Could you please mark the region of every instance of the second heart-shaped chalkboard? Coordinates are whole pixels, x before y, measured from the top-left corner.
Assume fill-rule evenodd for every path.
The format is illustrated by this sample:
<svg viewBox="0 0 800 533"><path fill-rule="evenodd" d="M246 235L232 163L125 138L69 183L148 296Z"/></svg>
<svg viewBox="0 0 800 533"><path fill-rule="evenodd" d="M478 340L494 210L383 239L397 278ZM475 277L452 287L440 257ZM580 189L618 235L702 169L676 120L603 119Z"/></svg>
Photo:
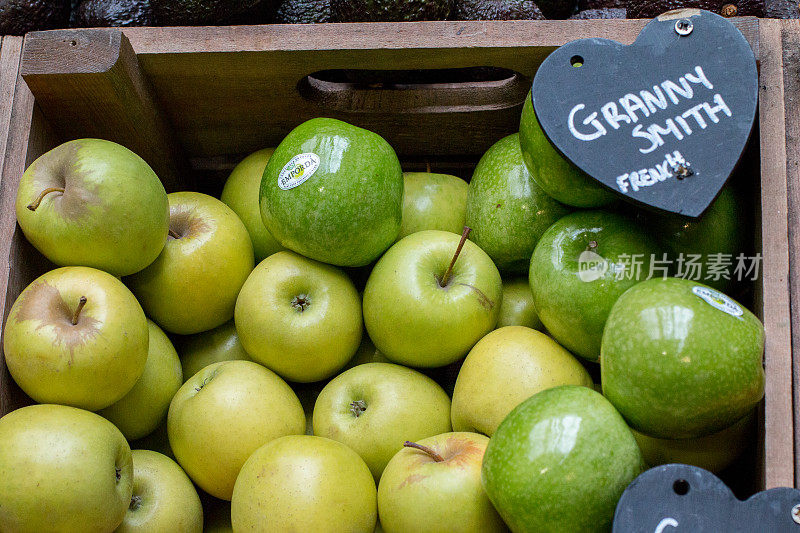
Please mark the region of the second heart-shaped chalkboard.
<svg viewBox="0 0 800 533"><path fill-rule="evenodd" d="M731 22L711 12L693 9L686 9L667 13L650 22L631 46L605 39L581 39L564 45L548 56L536 73L532 90L532 101L537 118L550 142L570 161L590 176L630 201L659 210L698 217L715 198L739 162L753 127L757 109L758 79L755 57L746 39Z"/></svg>

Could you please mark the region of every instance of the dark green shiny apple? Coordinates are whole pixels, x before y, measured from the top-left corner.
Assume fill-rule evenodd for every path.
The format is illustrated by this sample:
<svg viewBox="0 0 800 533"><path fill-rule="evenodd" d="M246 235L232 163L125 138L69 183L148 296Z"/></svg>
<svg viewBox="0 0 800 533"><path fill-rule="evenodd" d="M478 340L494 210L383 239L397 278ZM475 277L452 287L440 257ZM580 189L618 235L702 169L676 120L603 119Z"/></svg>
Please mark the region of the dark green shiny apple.
<svg viewBox="0 0 800 533"><path fill-rule="evenodd" d="M466 206L466 225L473 229L470 238L488 253L500 270L517 273L527 272L531 255L539 239L551 224L570 212L569 208L548 196L534 180L523 161L518 133L506 137L497 142L483 155L474 172L468 190Z"/></svg>
<svg viewBox="0 0 800 533"><path fill-rule="evenodd" d="M704 285L684 279L668 278L648 280L630 289L618 299L610 313L603 336L601 361L601 381L604 395L614 404L633 428L650 436L671 439L689 439L711 434L730 426L750 412L764 395L765 378L762 360L764 345L764 329L758 318L734 300Z"/></svg>
<svg viewBox="0 0 800 533"><path fill-rule="evenodd" d="M564 204L582 208L599 207L610 204L616 199L612 192L593 180L561 155L551 144L542 130L534 111L529 93L525 100L520 123L520 141L523 158L534 179L547 194Z"/></svg>
<svg viewBox="0 0 800 533"><path fill-rule="evenodd" d="M529 281L539 319L558 342L574 353L589 360L596 361L600 353L600 343L607 316L617 298L628 289L649 276L652 256L660 257L660 249L645 230L637 226L628 218L607 211L596 210L576 212L561 218L546 231L535 248L530 264Z"/></svg>
<svg viewBox="0 0 800 533"><path fill-rule="evenodd" d="M534 395L515 408L504 420L492 437L484 457L482 476L484 489L503 519L513 532L609 532L617 503L624 490L641 472L644 466L641 453L634 438L622 417L602 395L587 387L566 385L545 390Z"/></svg>

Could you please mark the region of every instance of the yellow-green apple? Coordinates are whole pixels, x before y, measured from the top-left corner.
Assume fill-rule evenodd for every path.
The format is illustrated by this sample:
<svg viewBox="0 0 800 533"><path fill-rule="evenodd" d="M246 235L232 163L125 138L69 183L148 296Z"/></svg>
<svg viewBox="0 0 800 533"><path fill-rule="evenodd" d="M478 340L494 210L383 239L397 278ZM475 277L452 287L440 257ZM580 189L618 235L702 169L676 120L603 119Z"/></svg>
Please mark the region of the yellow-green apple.
<svg viewBox="0 0 800 533"><path fill-rule="evenodd" d="M269 368L286 379L297 382L314 382L330 377L353 357L360 343L363 328L360 297L352 282L341 270L289 251L283 251L272 255L260 263L247 278L236 302L235 319L236 328L243 347L253 360Z"/></svg>
<svg viewBox="0 0 800 533"><path fill-rule="evenodd" d="M362 364L378 362L381 363L390 363L389 359L377 349L367 334L362 336L361 343L355 354L342 370L346 370Z"/></svg>
<svg viewBox="0 0 800 533"><path fill-rule="evenodd" d="M242 465L252 452L267 442L281 436L304 433L306 424L302 406L291 388L276 374L260 365L249 361L226 361L207 366L184 383L173 399L168 412L168 431L170 444L178 462L194 482L205 491L218 498L230 500L236 478Z"/></svg>
<svg viewBox="0 0 800 533"><path fill-rule="evenodd" d="M97 268L119 276L133 274L151 264L162 250L167 236L169 215L166 192L158 177L143 159L123 146L109 141L97 139L80 139L65 143L44 154L31 164L21 178L16 199L17 220L27 239L52 262L60 266L82 265Z"/></svg>
<svg viewBox="0 0 800 533"><path fill-rule="evenodd" d="M168 195L170 207L170 232L162 252L148 268L126 279L149 316L168 332L186 335L205 331L221 325L232 318L237 295L254 265L253 248L245 226L234 212L222 202L210 196L195 192L177 192Z"/></svg>
<svg viewBox="0 0 800 533"><path fill-rule="evenodd" d="M422 172L407 172L403 174L404 180L404 195L401 227L398 240L412 233L425 230L439 230L460 233L465 225L465 217L468 185L463 179L451 175Z"/></svg>
<svg viewBox="0 0 800 533"><path fill-rule="evenodd" d="M533 178L546 193L563 204L581 208L598 207L612 203L615 198L614 194L584 173L565 158L553 147L543 132L535 114L529 93L524 103L520 123L520 142L523 159Z"/></svg>
<svg viewBox="0 0 800 533"><path fill-rule="evenodd" d="M140 439L154 431L160 423L164 421L172 398L183 382L182 372L178 356L170 340L156 324L148 319L149 339L148 354L143 373L131 390L121 399L98 413L116 425L128 440Z"/></svg>
<svg viewBox="0 0 800 533"><path fill-rule="evenodd" d="M657 264L652 261L661 259L660 250L646 229L635 224L630 219L614 213L598 210L575 212L560 219L546 231L535 248L530 265L529 282L539 319L553 338L573 353L591 361L596 361L600 354L600 344L604 326L611 308L618 297L629 288L651 276L666 276L668 272L656 270Z"/></svg>
<svg viewBox="0 0 800 533"><path fill-rule="evenodd" d="M363 297L364 320L368 334L375 345L387 358L396 363L418 367L435 367L444 366L464 357L476 342L496 326L502 299L502 284L499 272L489 256L474 243L466 239L468 227L460 237L453 233L436 230L421 231L403 238L389 249L375 266L367 282Z"/></svg>
<svg viewBox="0 0 800 533"><path fill-rule="evenodd" d="M256 263L272 254L283 249L276 239L267 230L262 220L259 205L259 190L264 171L275 148L266 148L258 151L246 157L233 169L224 186L220 199L236 213L245 225L252 241Z"/></svg>
<svg viewBox="0 0 800 533"><path fill-rule="evenodd" d="M715 473L720 473L729 466L755 441L754 415L751 413L729 427L710 435L693 439L660 439L632 430L642 452L645 462L652 467L673 463L687 464L700 467Z"/></svg>
<svg viewBox="0 0 800 533"><path fill-rule="evenodd" d="M217 362L235 360L252 360L242 346L235 328L235 324L232 320L214 329L177 339L176 344L179 353L184 379L188 379L206 366Z"/></svg>
<svg viewBox="0 0 800 533"><path fill-rule="evenodd" d="M524 278L516 278L503 281L503 294L499 317L496 328L508 326L524 326L539 330L543 330L544 328L539 318L533 303L533 297L528 280Z"/></svg>
<svg viewBox="0 0 800 533"><path fill-rule="evenodd" d="M284 138L269 160L262 179L260 191L260 210L265 226L283 246L312 259L339 266L364 266L376 260L395 240L400 230L404 189L401 165L392 147L379 134L330 118L314 118L299 125Z"/></svg>
<svg viewBox="0 0 800 533"><path fill-rule="evenodd" d="M264 532L285 531L373 533L377 518L377 500L375 483L368 468L357 454L345 445L326 438L302 435L282 437L265 444L252 454L242 468L234 489L231 504L231 518L234 531L259 531Z"/></svg>
<svg viewBox="0 0 800 533"><path fill-rule="evenodd" d="M133 466L133 492L128 510L121 525L116 529L114 533L149 533L154 532L203 533L203 511L199 497L194 486L183 470L171 459L157 452L146 450L132 450Z"/></svg>
<svg viewBox="0 0 800 533"><path fill-rule="evenodd" d="M93 410L102 409L119 400L131 390L143 372L147 358L149 333L145 315L136 299L120 280L105 272L87 267L63 267L45 273L24 289L12 306L4 330L4 351L9 372L22 389L37 402L63 404Z"/></svg>
<svg viewBox="0 0 800 533"><path fill-rule="evenodd" d="M330 438L344 443L357 452L365 462L377 481L393 454L401 449L405 440L418 440L450 431L450 399L441 387L425 375L404 367L388 363L367 363L348 370L331 380L324 388L317 399L313 415L313 435Z"/></svg>
<svg viewBox="0 0 800 533"><path fill-rule="evenodd" d="M11 412L0 419L0 525L0 531L20 533L51 531L83 533L105 533L114 530L122 521L131 500L133 479L130 448L122 433L112 424L100 416L85 410L59 405L32 405Z"/></svg>
<svg viewBox="0 0 800 533"><path fill-rule="evenodd" d="M483 435L465 432L439 434L416 442L406 442L403 448L390 460L380 480L378 491L378 508L381 525L386 533L401 533L417 531L446 531L454 533L486 533L507 531L506 527L482 488L481 481L481 465L489 439Z"/></svg>
<svg viewBox="0 0 800 533"><path fill-rule="evenodd" d="M498 141L484 154L476 167L469 185L466 213L466 225L472 228L470 238L490 256L502 272L527 273L533 249L546 229L560 218L569 213L570 209L552 198L535 182L523 160L519 140L519 134L513 134Z"/></svg>
<svg viewBox="0 0 800 533"><path fill-rule="evenodd" d="M574 356L545 334L523 326L508 326L489 333L473 347L463 364L457 378L452 398L451 417L453 429L457 431L475 431L491 437L499 425L516 406L539 391L561 385L579 385L592 387L592 379L584 367Z"/></svg>
<svg viewBox="0 0 800 533"><path fill-rule="evenodd" d="M696 438L715 433L731 425L753 410L764 394L765 376L762 360L765 336L762 324L749 310L722 293L691 280L672 278L657 278L640 283L622 295L612 309L603 336L601 363L601 380L603 393L626 419L632 428L653 437L672 439Z"/></svg>
<svg viewBox="0 0 800 533"><path fill-rule="evenodd" d="M624 490L641 472L644 466L641 453L634 438L622 417L602 395L588 387L564 385L539 392L515 408L501 424L492 437L485 453L482 470L482 483L490 499L507 525L515 532L601 532L610 531L615 509Z"/></svg>

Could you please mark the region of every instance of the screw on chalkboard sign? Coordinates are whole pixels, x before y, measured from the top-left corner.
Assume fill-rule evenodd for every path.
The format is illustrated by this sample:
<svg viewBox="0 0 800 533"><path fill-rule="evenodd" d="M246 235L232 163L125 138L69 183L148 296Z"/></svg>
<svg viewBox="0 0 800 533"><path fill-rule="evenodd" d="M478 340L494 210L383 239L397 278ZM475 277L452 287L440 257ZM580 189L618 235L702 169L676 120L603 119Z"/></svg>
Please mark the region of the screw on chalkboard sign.
<svg viewBox="0 0 800 533"><path fill-rule="evenodd" d="M648 470L633 481L624 492L617 505L613 526L613 533L716 533L720 532L763 533L800 533L800 490L792 488L775 488L757 494L744 501L739 500L723 482L712 473L697 467L680 464L670 464Z"/></svg>
<svg viewBox="0 0 800 533"><path fill-rule="evenodd" d="M550 142L570 161L590 176L631 202L663 211L698 217L710 205L738 164L754 125L758 94L758 80L755 56L745 38L731 22L711 12L694 9L684 9L667 13L650 22L631 46L605 39L582 39L568 43L553 52L538 69L532 87L532 101L537 118Z"/></svg>

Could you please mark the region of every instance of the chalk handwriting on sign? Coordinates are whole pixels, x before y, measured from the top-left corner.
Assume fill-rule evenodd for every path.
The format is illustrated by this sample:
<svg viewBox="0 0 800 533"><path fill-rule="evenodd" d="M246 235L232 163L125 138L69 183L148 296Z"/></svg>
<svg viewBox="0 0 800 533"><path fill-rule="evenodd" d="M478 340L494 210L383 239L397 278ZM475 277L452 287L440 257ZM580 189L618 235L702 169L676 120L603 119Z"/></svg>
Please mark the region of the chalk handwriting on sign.
<svg viewBox="0 0 800 533"><path fill-rule="evenodd" d="M542 130L557 150L588 175L632 202L690 216L699 216L714 199L738 163L753 127L757 105L758 81L755 59L749 44L731 22L713 13L699 10L682 10L664 15L649 23L634 43L628 46L605 39L583 39L566 44L551 54L537 71L532 90L532 103ZM690 20L694 28L689 34L676 32L676 24Z"/></svg>
<svg viewBox="0 0 800 533"><path fill-rule="evenodd" d="M613 524L613 533L715 533L726 532L749 533L798 533L800 526L794 519L795 509L800 503L800 490L792 488L775 488L754 495L743 501L738 499L724 483L712 473L697 467L680 464L669 464L648 470L633 481L622 494L616 509Z"/></svg>

